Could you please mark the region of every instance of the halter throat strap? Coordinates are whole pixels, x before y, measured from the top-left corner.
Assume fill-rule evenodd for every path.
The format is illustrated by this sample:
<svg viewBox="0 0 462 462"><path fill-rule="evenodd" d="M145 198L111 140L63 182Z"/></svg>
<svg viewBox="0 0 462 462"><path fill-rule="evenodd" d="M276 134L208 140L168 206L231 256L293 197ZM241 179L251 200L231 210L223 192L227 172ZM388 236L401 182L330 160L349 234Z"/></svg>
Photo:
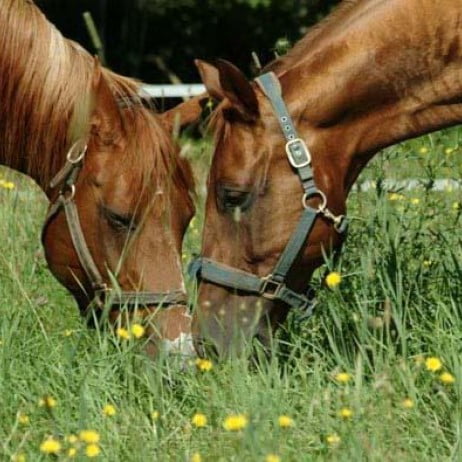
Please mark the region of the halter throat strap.
<svg viewBox="0 0 462 462"><path fill-rule="evenodd" d="M270 275L261 278L251 273L239 270L206 258L196 258L190 266L190 274L205 281L235 290L257 295L267 299L283 302L290 306L304 311L303 317L308 317L312 314L313 306L311 294L295 292L286 285L287 276L299 254L306 245L308 238L319 215L332 222L336 231L340 234L346 233L347 227L347 221L344 215L336 215L328 209L326 196L316 185L311 164L311 154L304 140L299 137L295 126L283 99L279 80L274 73L270 72L257 78L256 82L269 100L271 104L286 141L285 151L289 162L299 177L303 188L302 204L304 209L300 219L285 248ZM309 206L308 200L315 197L320 198L320 205L316 208Z"/></svg>

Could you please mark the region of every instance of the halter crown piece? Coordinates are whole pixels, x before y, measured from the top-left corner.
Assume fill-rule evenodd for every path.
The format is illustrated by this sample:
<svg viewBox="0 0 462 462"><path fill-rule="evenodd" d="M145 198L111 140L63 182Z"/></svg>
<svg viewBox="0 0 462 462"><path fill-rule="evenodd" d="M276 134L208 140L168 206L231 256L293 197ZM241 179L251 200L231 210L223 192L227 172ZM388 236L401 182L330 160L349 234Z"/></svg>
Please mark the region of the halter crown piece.
<svg viewBox="0 0 462 462"><path fill-rule="evenodd" d="M292 119L282 96L281 87L278 79L274 73L270 72L260 76L255 80L270 101L286 141L286 153L289 162L300 178L304 192L302 198L303 210L302 215L295 229L271 274L261 278L251 273L236 269L203 257L196 258L191 264L189 270L190 274L205 281L231 289L241 291L260 296L267 299L284 302L291 307L300 309L303 313L302 318L309 318L312 314L314 306L309 290L305 293L299 293L289 288L286 284L287 275L297 257L306 244L317 217L322 216L333 223L335 230L340 234L346 234L348 224L345 215L335 215L328 209L326 195L316 186L311 165L311 154L305 142L299 137ZM315 209L308 204L309 199L318 196L321 200L321 204Z"/></svg>
<svg viewBox="0 0 462 462"><path fill-rule="evenodd" d="M87 151L86 141L80 139L73 144L67 153L65 165L50 182L50 187L54 188L61 185L57 198L50 207L42 231L42 242L48 226L60 210L64 210L73 245L81 264L94 292L93 304L102 309L107 301L112 306L125 306L129 309L135 309L141 305L154 305L166 308L172 305L187 305L187 295L181 290L174 290L166 292L136 292L115 290L106 284L92 256L83 233L75 200L76 183L84 162Z"/></svg>

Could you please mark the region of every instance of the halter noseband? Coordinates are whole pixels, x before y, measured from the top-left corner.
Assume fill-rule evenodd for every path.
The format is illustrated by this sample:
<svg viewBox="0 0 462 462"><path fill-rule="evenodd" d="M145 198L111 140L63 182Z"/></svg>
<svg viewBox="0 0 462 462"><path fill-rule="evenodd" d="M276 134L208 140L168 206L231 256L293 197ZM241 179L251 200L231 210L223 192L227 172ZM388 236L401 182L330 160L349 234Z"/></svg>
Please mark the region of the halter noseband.
<svg viewBox="0 0 462 462"><path fill-rule="evenodd" d="M196 258L191 264L189 270L190 274L195 277L217 285L259 296L270 300L281 301L292 307L304 311L304 317L309 317L312 313L314 306L309 293L299 293L289 288L286 284L287 275L297 257L306 244L317 217L321 215L333 223L335 230L340 234L345 234L348 226L345 215L335 215L328 209L326 195L318 189L314 180L310 152L304 141L299 137L294 124L283 99L279 81L274 73L270 72L257 78L256 82L270 101L286 140L286 153L290 164L296 171L301 181L304 191L302 199L304 210L296 227L271 274L261 278L255 275L203 257ZM308 204L309 199L317 195L321 200L321 204L315 209Z"/></svg>
<svg viewBox="0 0 462 462"><path fill-rule="evenodd" d="M138 292L113 290L106 284L92 256L83 233L75 200L76 182L83 165L87 149L86 142L79 140L69 148L66 158L66 164L56 175L50 183L51 189L61 185L58 197L50 206L42 231L42 242L45 235L46 230L51 221L61 209L64 209L70 235L81 265L85 272L94 292L94 299L92 303L101 308L109 301L111 305L117 307L126 306L129 310L144 305L156 305L164 308L174 305L187 305L187 295L181 290L174 290L166 292Z"/></svg>

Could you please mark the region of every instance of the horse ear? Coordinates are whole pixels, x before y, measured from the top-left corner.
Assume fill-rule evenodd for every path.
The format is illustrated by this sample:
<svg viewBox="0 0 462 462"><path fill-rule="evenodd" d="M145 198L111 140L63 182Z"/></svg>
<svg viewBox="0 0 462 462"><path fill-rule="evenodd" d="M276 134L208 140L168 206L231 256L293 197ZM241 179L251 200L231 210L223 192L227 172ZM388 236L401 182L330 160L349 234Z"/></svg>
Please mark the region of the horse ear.
<svg viewBox="0 0 462 462"><path fill-rule="evenodd" d="M121 114L113 93L106 78L102 67L96 57L95 62L93 75L92 86L93 99L92 130L105 138L109 136L112 138L115 133L119 133L123 128Z"/></svg>
<svg viewBox="0 0 462 462"><path fill-rule="evenodd" d="M233 108L246 120L254 120L259 116L258 102L256 94L254 89L243 73L237 67L225 60L219 59L215 66L196 59L196 65L198 68L204 83L210 95L215 98L221 101L225 98L229 100Z"/></svg>
<svg viewBox="0 0 462 462"><path fill-rule="evenodd" d="M204 107L207 103L209 98L208 94L201 94L186 101L163 113L160 116L162 122L170 133L177 133L182 129L196 122L200 119Z"/></svg>

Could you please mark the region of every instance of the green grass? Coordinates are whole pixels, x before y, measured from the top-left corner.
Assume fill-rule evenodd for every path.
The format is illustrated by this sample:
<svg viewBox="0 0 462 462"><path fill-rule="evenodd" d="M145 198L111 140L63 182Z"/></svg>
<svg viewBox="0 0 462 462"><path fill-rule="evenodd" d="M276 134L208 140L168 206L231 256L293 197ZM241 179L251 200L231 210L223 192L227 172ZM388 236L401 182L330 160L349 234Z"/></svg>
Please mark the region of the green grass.
<svg viewBox="0 0 462 462"><path fill-rule="evenodd" d="M283 461L340 460L461 460L462 420L462 284L461 212L461 191L433 192L424 190L405 193L403 199L390 202L389 195L379 190L350 195L351 233L337 269L344 276L338 290L321 289L316 316L304 325L297 322L295 313L281 331L271 357L261 359L257 364L238 359L214 366L210 372L199 372L193 367L183 370L175 359L161 358L154 363L142 354L142 344L117 342L110 332L87 329L72 299L48 272L41 249L39 237L46 206L45 198L29 180L2 169L0 173L17 184L13 191L0 188L0 232L2 247L0 258L0 460L8 460L16 454L24 454L29 461L53 460L39 451L40 443L51 434L64 445L58 460L67 460L65 436L93 428L101 434L99 461L188 461L198 451L204 461L264 461L269 452L279 455ZM458 146L461 130L451 130L389 149L369 166L361 179L461 177L462 155ZM441 384L438 373L427 371L422 360L430 356L440 357L444 369L455 376L455 385ZM250 423L243 432L229 433L221 426L226 416L235 413L247 414ZM185 260L199 248L200 212L185 242ZM198 160L207 144L200 143L188 151L202 177L206 167ZM203 430L192 427L191 418L197 411L206 414L209 423ZM280 414L292 417L296 426L281 430L276 422ZM58 401L53 410L38 406L38 400L48 394ZM352 375L349 384L336 383L334 375L342 370ZM102 407L109 402L118 408L115 417L103 417ZM344 420L337 414L344 406L354 411L351 419ZM325 437L336 433L342 440L335 447L328 444ZM31 423L23 426L18 420L18 412L28 415ZM401 402L410 397L415 407L406 410ZM80 444L77 459L86 460L84 446ZM419 153L422 146L428 147L428 154ZM314 282L321 286L320 274Z"/></svg>

